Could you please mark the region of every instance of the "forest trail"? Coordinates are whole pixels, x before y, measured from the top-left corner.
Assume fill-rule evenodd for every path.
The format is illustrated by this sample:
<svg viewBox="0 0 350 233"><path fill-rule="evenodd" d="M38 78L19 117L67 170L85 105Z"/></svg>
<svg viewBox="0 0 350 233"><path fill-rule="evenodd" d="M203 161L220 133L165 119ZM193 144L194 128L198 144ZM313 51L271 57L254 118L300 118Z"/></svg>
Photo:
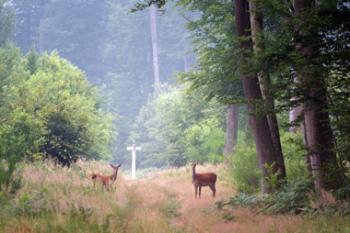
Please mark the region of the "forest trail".
<svg viewBox="0 0 350 233"><path fill-rule="evenodd" d="M222 180L219 175L217 186L217 195L213 199L211 190L207 187L202 188L202 199L195 199L194 192L194 188L191 181L191 176L188 170L186 172L173 170L169 172L161 173L156 173L147 178L136 180L127 180L129 189L133 190L133 194L138 196L139 203L137 209L147 211L149 216L156 215L159 210L164 214L171 227L181 232L206 233L212 233L210 232L221 233L232 232L232 222L225 222L224 213L215 208L215 202L224 198L228 198L233 195L234 190Z"/></svg>
<svg viewBox="0 0 350 233"><path fill-rule="evenodd" d="M319 232L319 229L312 227L313 220L293 215L256 215L254 210L242 208L218 210L215 205L217 201L228 198L233 196L234 190L219 174L217 185L217 195L213 199L211 190L207 187L202 188L202 199L195 199L194 192L194 188L192 184L190 170L186 167L185 170L177 170L154 173L150 177L136 180L126 180L127 186L135 200L135 208L137 215L133 217L133 221L157 222L156 225L163 224L164 229L164 233L172 232L179 233L230 233L234 232L245 233L269 233L288 232L292 233L299 232ZM148 230L139 232L150 232Z"/></svg>
<svg viewBox="0 0 350 233"><path fill-rule="evenodd" d="M297 233L329 232L350 233L350 228L348 226L349 218L339 216L319 215L321 216L271 215L255 214L258 209L238 208L226 208L222 210L217 209L215 203L220 200L234 196L235 190L225 178L230 176L224 172L223 165L205 165L198 168L199 173L208 171L218 173L217 190L217 196L213 198L210 188L203 187L201 199L195 199L193 186L191 180L191 169L187 167L154 172L144 179L131 180L125 177L122 171L115 184L115 190L110 192L103 191L100 187L93 187L91 179L88 175L97 172L101 174L107 174L111 171L107 164L96 162L89 162L70 168L62 168L49 163L26 164L23 170L23 185L14 198L0 212L0 232L8 233L87 232L140 233L230 233L234 232L243 233Z"/></svg>

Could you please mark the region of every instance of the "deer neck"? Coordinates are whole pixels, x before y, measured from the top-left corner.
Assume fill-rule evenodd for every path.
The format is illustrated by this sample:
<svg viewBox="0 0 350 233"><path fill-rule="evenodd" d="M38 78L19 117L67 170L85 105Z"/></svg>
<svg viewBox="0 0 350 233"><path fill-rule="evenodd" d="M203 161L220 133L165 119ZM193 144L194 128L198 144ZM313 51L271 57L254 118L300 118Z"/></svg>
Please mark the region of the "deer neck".
<svg viewBox="0 0 350 233"><path fill-rule="evenodd" d="M111 177L110 177L112 181L115 181L117 178L117 171L113 173Z"/></svg>
<svg viewBox="0 0 350 233"><path fill-rule="evenodd" d="M192 169L192 181L194 182L195 181L195 177L196 173L195 166L193 166Z"/></svg>

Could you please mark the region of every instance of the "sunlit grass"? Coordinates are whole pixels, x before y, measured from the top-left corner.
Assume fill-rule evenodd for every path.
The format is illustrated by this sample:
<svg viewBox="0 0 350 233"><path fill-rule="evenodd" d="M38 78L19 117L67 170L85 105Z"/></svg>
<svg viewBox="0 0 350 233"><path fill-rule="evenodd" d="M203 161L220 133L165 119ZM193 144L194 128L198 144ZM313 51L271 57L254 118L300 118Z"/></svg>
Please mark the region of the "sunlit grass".
<svg viewBox="0 0 350 233"><path fill-rule="evenodd" d="M215 206L216 201L230 196L234 193L234 189L230 187L224 178L223 165L198 165L198 172L205 172L209 171L218 173L217 197L212 199L210 189L203 189L202 200L194 199L194 191L191 182L191 166L154 172L147 177L139 180L129 180L125 178L121 169L111 192L103 191L100 184L94 188L90 176L93 172L109 176L112 172L107 163L97 162L80 162L69 168L61 168L49 163L38 162L30 164L22 165L22 187L13 199L0 198L0 232L8 233L55 232L72 232L159 233L190 233L259 232L291 232L311 232L334 232L345 233L350 232L349 217L331 216L318 216L310 217L290 215L255 215L254 211L242 208L226 210L218 210Z"/></svg>

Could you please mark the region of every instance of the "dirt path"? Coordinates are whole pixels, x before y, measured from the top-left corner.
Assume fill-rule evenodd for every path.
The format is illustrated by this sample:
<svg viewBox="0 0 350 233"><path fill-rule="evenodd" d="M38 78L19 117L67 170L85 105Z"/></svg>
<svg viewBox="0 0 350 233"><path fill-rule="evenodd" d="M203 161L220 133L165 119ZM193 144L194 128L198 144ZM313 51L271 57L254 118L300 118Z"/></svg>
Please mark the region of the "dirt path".
<svg viewBox="0 0 350 233"><path fill-rule="evenodd" d="M190 174L181 172L175 172L174 174L168 173L155 175L150 178L128 182L134 190L135 194L139 196L139 207L148 212L147 215L165 215L166 220L170 226L182 232L205 233L209 233L213 232L217 233L232 232L226 231L227 225L223 217L223 213L218 211L215 207L215 202L223 198L227 198L233 194L233 190L219 178L217 184L217 195L213 199L211 190L207 187L202 188L202 199L195 199L193 186L191 182L191 178ZM160 214L156 212L161 212Z"/></svg>
<svg viewBox="0 0 350 233"><path fill-rule="evenodd" d="M233 209L222 211L215 208L215 202L219 200L228 198L233 195L234 190L222 180L220 175L217 183L217 196L213 199L210 189L206 187L202 189L202 199L195 199L194 194L194 189L191 182L191 175L188 170L182 171L167 172L155 174L151 177L134 181L127 181L129 189L131 189L136 200L137 217L134 216L133 221L143 221L142 226L142 231L135 232L194 233L230 233L234 232L245 233L274 233L285 232L290 233L301 232L318 232L322 227L318 228L313 226L314 222L325 222L324 220L308 219L301 216L289 215L279 215L275 216L261 215L255 215L253 210L245 209ZM329 222L330 220L324 219Z"/></svg>

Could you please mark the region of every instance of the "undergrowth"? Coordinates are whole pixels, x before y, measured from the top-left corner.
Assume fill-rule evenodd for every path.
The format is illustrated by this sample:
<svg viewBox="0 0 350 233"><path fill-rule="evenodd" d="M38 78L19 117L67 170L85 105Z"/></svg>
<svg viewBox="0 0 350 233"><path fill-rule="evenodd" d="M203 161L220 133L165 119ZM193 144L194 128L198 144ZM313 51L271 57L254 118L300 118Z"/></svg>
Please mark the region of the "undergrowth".
<svg viewBox="0 0 350 233"><path fill-rule="evenodd" d="M320 195L316 195L312 189L312 185L310 181L305 179L298 180L295 180L284 185L280 190L270 194L250 194L242 192L237 193L234 197L232 197L227 200L222 200L215 203L220 210L226 207L232 207L230 208L239 207L250 208L254 210L256 214L291 214L314 215L320 214L327 215L337 215L342 216L350 214L350 203L345 200L336 199L334 194L323 190Z"/></svg>

